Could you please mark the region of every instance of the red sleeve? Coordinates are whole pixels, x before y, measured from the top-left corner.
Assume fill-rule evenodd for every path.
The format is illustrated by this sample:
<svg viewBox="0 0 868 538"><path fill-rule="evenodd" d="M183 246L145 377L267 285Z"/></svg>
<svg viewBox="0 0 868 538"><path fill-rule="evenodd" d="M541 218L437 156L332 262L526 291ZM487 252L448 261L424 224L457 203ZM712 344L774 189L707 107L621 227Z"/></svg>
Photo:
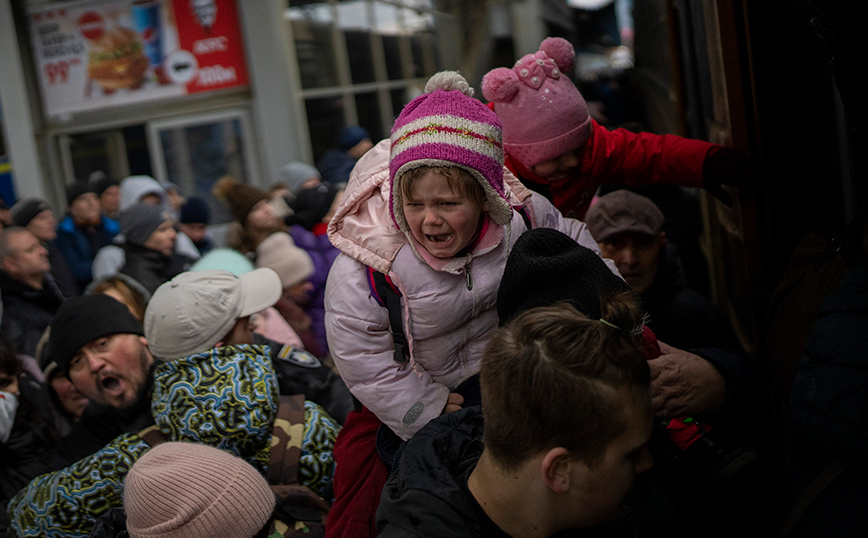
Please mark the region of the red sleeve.
<svg viewBox="0 0 868 538"><path fill-rule="evenodd" d="M709 151L717 146L708 142L684 138L673 135L660 135L649 133L634 133L625 129L608 130L594 122L593 135L588 145L582 168L582 175L589 175L589 183L596 184L619 182L634 186L653 184L669 184L693 187L702 187L703 164Z"/></svg>

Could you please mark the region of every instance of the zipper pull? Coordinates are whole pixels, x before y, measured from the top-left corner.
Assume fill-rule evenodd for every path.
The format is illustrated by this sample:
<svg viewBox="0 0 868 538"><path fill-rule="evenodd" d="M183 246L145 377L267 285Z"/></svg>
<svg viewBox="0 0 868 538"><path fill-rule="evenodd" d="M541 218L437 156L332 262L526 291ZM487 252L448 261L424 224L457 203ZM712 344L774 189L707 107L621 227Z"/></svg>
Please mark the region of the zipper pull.
<svg viewBox="0 0 868 538"><path fill-rule="evenodd" d="M471 270L472 257L469 256L464 268L465 269L466 285L468 290L473 290L473 282Z"/></svg>

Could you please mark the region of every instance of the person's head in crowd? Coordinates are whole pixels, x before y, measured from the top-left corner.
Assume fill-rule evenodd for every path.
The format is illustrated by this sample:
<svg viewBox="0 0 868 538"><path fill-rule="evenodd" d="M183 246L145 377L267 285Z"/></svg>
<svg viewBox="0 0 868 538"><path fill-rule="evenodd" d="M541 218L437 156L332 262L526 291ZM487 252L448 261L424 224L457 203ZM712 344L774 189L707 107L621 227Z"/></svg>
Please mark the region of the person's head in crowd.
<svg viewBox="0 0 868 538"><path fill-rule="evenodd" d="M69 214L72 218L74 225L81 228L91 226L95 226L100 223L100 210L99 199L91 186L85 182L76 181L66 187L66 194Z"/></svg>
<svg viewBox="0 0 868 538"><path fill-rule="evenodd" d="M602 319L590 319L568 304L530 309L517 316L510 324L497 330L489 342L482 360L480 379L484 422L483 453L468 481L470 490L496 524L509 519L508 514L529 508L542 537L567 529L598 525L615 519L636 474L647 470L654 464L646 445L652 426L649 367L629 329L642 321L637 303L621 294L602 304ZM511 499L511 503L490 502L497 498Z"/></svg>
<svg viewBox="0 0 868 538"><path fill-rule="evenodd" d="M251 260L236 250L228 248L219 248L211 251L197 261L191 266L190 271L225 270L237 276L253 271L256 268Z"/></svg>
<svg viewBox="0 0 868 538"><path fill-rule="evenodd" d="M268 483L255 468L243 460L222 450L202 444L179 442L167 442L154 447L137 460L128 473L124 482L123 503L127 518L126 525L131 538L148 538L159 536L175 538L211 538L217 536L230 536L234 538L254 538L271 521L276 499Z"/></svg>
<svg viewBox="0 0 868 538"><path fill-rule="evenodd" d="M170 182L164 182L162 187L166 193L170 207L175 212L179 212L186 199L183 195L182 195L178 186Z"/></svg>
<svg viewBox="0 0 868 538"><path fill-rule="evenodd" d="M11 210L13 225L23 227L29 231L43 243L53 240L57 234L56 229L57 223L53 211L46 201L40 198L30 197L21 200L14 205Z"/></svg>
<svg viewBox="0 0 868 538"><path fill-rule="evenodd" d="M186 200L180 209L179 220L179 226L181 231L185 234L196 244L203 242L206 238L207 226L210 221L210 210L207 203L203 198L196 196L192 196Z"/></svg>
<svg viewBox="0 0 868 538"><path fill-rule="evenodd" d="M141 175L136 176L130 176L121 181L120 186L120 211L122 212L127 208L137 203L145 203L162 206L165 209L170 210L170 204L168 195L161 185L152 176Z"/></svg>
<svg viewBox="0 0 868 538"><path fill-rule="evenodd" d="M213 190L215 196L227 204L236 221L241 224L243 228L256 232L270 232L278 229L279 224L274 214L272 206L268 203L270 199L268 193L256 187L240 183L233 178L227 176L218 181Z"/></svg>
<svg viewBox="0 0 868 538"><path fill-rule="evenodd" d="M272 270L279 276L283 292L291 294L295 298L304 298L313 287L309 280L314 271L314 264L307 252L295 245L291 237L286 232L276 232L264 240L258 247L256 265L260 268L264 267Z"/></svg>
<svg viewBox="0 0 868 538"><path fill-rule="evenodd" d="M157 205L146 203L137 203L123 210L120 219L120 229L125 238L127 244L142 247L159 252L165 256L169 256L174 252L177 235L173 225L173 218L165 209Z"/></svg>
<svg viewBox="0 0 868 538"><path fill-rule="evenodd" d="M184 357L223 345L237 345L254 343L249 321L251 315L275 304L280 298L282 292L280 279L273 270L262 268L238 276L224 270L193 271L182 273L160 286L152 296L145 314L145 332L154 356L166 361Z"/></svg>
<svg viewBox="0 0 868 538"><path fill-rule="evenodd" d="M290 226L297 224L310 231L317 231L329 223L341 201L345 187L344 183L337 185L322 183L311 187L302 189L293 200L288 203L293 213L285 218L285 223Z"/></svg>
<svg viewBox="0 0 868 538"><path fill-rule="evenodd" d="M650 199L628 190L617 190L601 197L587 212L585 220L589 230L597 242L604 257L612 259L623 277L634 290L641 293L648 289L656 278L661 250L666 242L666 236L662 229L664 215Z"/></svg>
<svg viewBox="0 0 868 538"><path fill-rule="evenodd" d="M12 219L10 209L4 198L0 197L0 228L12 225Z"/></svg>
<svg viewBox="0 0 868 538"><path fill-rule="evenodd" d="M339 149L343 150L352 157L356 159L360 158L371 149L374 145L371 139L370 134L367 130L357 125L352 125L344 128L339 135L338 144Z"/></svg>
<svg viewBox="0 0 868 538"><path fill-rule="evenodd" d="M110 296L125 305L136 318L139 322L143 322L146 308L151 295L139 282L125 274L121 273L117 273L92 282L85 290L85 294L102 294Z"/></svg>
<svg viewBox="0 0 868 538"><path fill-rule="evenodd" d="M436 259L450 258L473 246L479 238L488 218L501 226L510 223L513 210L506 198L503 177L503 152L501 148L501 124L496 115L472 96L473 92L464 78L456 72L441 72L431 77L426 86L426 93L409 102L396 120L391 134L390 176L392 183L390 202L393 221L412 241ZM436 120L441 126L434 132L419 130L417 125ZM456 134L472 130L472 135Z"/></svg>
<svg viewBox="0 0 868 538"><path fill-rule="evenodd" d="M541 43L539 52L523 56L512 68L501 67L488 72L483 78L482 87L483 97L494 104L494 110L503 123L503 147L508 155L538 177L553 181L565 178L579 166L585 147L592 134L592 123L585 100L568 75L574 64L575 52L572 45L563 38L547 38Z"/></svg>
<svg viewBox="0 0 868 538"><path fill-rule="evenodd" d="M501 327L523 312L535 307L550 306L560 302L567 302L591 319L601 319L601 304L606 298L616 294L627 293L638 299L626 282L613 273L600 256L560 231L548 228L536 228L526 232L519 237L509 254L498 291L496 306Z"/></svg>
<svg viewBox="0 0 868 538"><path fill-rule="evenodd" d="M75 421L81 418L87 405L90 401L74 386L67 376L61 372L56 363L51 358L48 345L51 330L48 326L36 347L36 355L46 383L51 389L51 394L56 406Z"/></svg>
<svg viewBox="0 0 868 538"><path fill-rule="evenodd" d="M150 387L150 371L153 361L142 326L125 305L105 294L92 294L67 299L62 303L51 323L51 333L48 346L51 359L56 363L61 374L65 374L79 391L90 400L120 409L134 408L146 397Z"/></svg>
<svg viewBox="0 0 868 538"><path fill-rule="evenodd" d="M271 191L273 196L277 190L282 189L294 195L306 189L319 185L321 182L321 174L314 166L298 161L293 161L283 166L280 172L280 180L272 184Z"/></svg>
<svg viewBox="0 0 868 538"><path fill-rule="evenodd" d="M107 176L103 171L97 170L89 175L88 182L98 196L101 209L103 213L114 218L120 213L120 183L116 180Z"/></svg>
<svg viewBox="0 0 868 538"><path fill-rule="evenodd" d="M51 269L47 250L33 234L25 228L19 227L11 227L0 230L0 269L12 279L26 284L35 289L41 289L44 277Z"/></svg>

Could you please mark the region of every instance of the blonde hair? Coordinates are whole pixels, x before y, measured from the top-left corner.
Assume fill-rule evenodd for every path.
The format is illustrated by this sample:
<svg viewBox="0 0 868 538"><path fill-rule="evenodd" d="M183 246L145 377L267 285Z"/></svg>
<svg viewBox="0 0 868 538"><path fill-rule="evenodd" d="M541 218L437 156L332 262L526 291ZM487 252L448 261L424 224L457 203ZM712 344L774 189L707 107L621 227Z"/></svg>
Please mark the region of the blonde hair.
<svg viewBox="0 0 868 538"><path fill-rule="evenodd" d="M446 178L450 188L454 192L469 199L481 208L486 200L485 192L477 179L463 168L456 166L421 166L410 170L400 176L400 188L403 199L412 200L411 192L414 182L429 171L442 176Z"/></svg>

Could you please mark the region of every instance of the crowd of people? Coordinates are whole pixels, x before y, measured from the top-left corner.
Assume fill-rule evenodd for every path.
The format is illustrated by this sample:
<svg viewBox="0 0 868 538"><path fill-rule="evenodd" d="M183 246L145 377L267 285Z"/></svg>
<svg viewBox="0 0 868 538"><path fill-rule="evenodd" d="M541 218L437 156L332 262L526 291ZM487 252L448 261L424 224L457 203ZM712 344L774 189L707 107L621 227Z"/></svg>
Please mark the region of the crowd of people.
<svg viewBox="0 0 868 538"><path fill-rule="evenodd" d="M747 156L707 142L604 127L593 119L570 74L576 55L567 40L548 37L537 52L483 77L481 102L458 72L439 72L395 120L390 138L375 144L366 130L351 125L318 164L288 163L267 191L226 176L212 190L235 218L220 241L210 233L209 203L144 175L114 181L100 173L66 188L68 208L59 224L47 201L30 197L15 204L0 234L0 503L0 536L98 537L313 536L341 537L764 536L778 521L761 425L748 423L764 409L764 371L743 349L723 311L688 285L677 249L663 230L668 216L650 199L630 189L650 184L703 187L726 203L751 173ZM809 400L798 399L803 437L826 432ZM823 354L815 350L801 398L819 389L812 376L822 375ZM856 458L864 445L841 436ZM835 410L836 395L825 395L824 406Z"/></svg>

